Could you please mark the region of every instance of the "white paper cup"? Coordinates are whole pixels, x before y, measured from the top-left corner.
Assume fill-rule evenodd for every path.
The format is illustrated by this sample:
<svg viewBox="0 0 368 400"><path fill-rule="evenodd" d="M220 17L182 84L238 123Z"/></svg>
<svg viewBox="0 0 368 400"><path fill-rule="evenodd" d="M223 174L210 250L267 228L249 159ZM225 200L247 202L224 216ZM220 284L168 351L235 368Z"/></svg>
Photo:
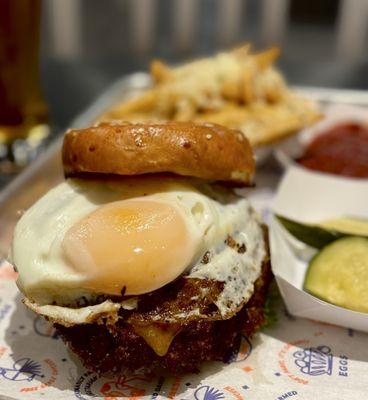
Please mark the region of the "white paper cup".
<svg viewBox="0 0 368 400"><path fill-rule="evenodd" d="M364 107L340 105L333 105L328 107L324 110L325 116L323 119L309 127L300 131L300 133L285 140L274 148L274 155L282 167L286 168L292 164L296 164L295 159L301 156L307 146L315 137L320 135L332 128L343 123L355 123L368 124L368 108Z"/></svg>
<svg viewBox="0 0 368 400"><path fill-rule="evenodd" d="M290 240L290 236L273 215L277 214L298 221L311 223L343 216L351 216L368 218L368 184L362 181L342 178L331 175L316 174L302 167L290 166L282 180L271 207L273 212L270 223L270 245L272 269L289 312L294 315L368 332L368 314L349 310L326 302L311 295L302 289L305 275L308 267L308 261L316 251L310 247L294 239Z"/></svg>

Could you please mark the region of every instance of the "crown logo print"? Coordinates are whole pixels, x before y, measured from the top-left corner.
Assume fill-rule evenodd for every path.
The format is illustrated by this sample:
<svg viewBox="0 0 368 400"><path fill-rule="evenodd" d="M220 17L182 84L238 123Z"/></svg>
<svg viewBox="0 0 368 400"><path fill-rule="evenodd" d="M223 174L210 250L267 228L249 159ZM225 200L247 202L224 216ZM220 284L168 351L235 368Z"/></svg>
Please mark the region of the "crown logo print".
<svg viewBox="0 0 368 400"><path fill-rule="evenodd" d="M333 355L331 354L331 350L328 346L322 345L321 346L306 348L303 350L299 350L293 353L295 359L295 363L299 368L302 373L313 376L325 375L331 375L332 371Z"/></svg>

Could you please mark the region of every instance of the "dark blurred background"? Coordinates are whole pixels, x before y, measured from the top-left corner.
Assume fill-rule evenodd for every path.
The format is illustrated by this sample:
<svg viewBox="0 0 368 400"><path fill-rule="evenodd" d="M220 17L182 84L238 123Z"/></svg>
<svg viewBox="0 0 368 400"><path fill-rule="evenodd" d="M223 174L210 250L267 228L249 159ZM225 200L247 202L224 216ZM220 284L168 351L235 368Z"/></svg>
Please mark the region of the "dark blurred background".
<svg viewBox="0 0 368 400"><path fill-rule="evenodd" d="M292 84L330 87L366 89L368 85L367 68L368 61L367 44L368 0L362 0L105 0L45 0L43 4L41 44L41 69L42 83L53 121L57 127L64 128L71 119L115 80L125 74L139 70L147 70L150 58L159 57L173 63L186 59L209 54L245 41L253 42L255 50L278 43L283 50L278 64Z"/></svg>

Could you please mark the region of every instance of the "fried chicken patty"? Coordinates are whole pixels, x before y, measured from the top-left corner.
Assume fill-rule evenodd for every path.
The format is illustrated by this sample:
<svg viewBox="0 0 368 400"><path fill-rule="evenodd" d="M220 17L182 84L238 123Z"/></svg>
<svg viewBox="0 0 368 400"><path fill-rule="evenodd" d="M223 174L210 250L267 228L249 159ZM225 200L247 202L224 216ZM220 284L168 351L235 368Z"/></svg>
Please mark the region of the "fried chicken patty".
<svg viewBox="0 0 368 400"><path fill-rule="evenodd" d="M67 327L57 324L55 326L63 339L81 359L86 368L101 374L108 373L118 373L124 370L136 371L140 369L151 370L160 367L174 373L197 372L199 366L203 361L210 360L226 361L235 348L240 332L249 337L264 323L263 308L268 288L272 275L268 256L262 267L262 273L255 283L254 293L248 302L236 313L228 319L220 319L213 306L213 300L221 290L221 282L198 280L200 283L189 282L183 277L176 282L150 294L141 296L138 309L133 311L122 311L121 317L114 325L100 324L83 324ZM176 328L178 331L165 355L159 356L136 331L133 325L143 322L150 324L155 324L164 329ZM201 305L202 312L207 314L208 318L190 318L174 322L156 322L165 320L165 315L172 314L174 308L188 307L188 299L193 298L193 289L207 286L206 302ZM161 319L152 316L162 315Z"/></svg>

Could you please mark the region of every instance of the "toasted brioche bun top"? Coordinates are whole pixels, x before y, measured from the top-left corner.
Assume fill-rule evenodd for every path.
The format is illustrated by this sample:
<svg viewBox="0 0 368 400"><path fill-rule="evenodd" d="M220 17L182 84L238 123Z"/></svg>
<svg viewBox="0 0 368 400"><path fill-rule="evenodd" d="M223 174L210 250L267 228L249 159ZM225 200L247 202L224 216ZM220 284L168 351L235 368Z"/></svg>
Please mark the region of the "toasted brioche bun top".
<svg viewBox="0 0 368 400"><path fill-rule="evenodd" d="M235 185L243 186L251 183L254 170L254 160L252 150L248 141L241 132L215 124L197 124L189 122L137 123L113 122L103 123L93 127L77 130L70 130L65 134L62 153L65 176L71 176L89 174L101 174L138 175L152 173L172 173L184 176L200 178L208 180L225 181Z"/></svg>

